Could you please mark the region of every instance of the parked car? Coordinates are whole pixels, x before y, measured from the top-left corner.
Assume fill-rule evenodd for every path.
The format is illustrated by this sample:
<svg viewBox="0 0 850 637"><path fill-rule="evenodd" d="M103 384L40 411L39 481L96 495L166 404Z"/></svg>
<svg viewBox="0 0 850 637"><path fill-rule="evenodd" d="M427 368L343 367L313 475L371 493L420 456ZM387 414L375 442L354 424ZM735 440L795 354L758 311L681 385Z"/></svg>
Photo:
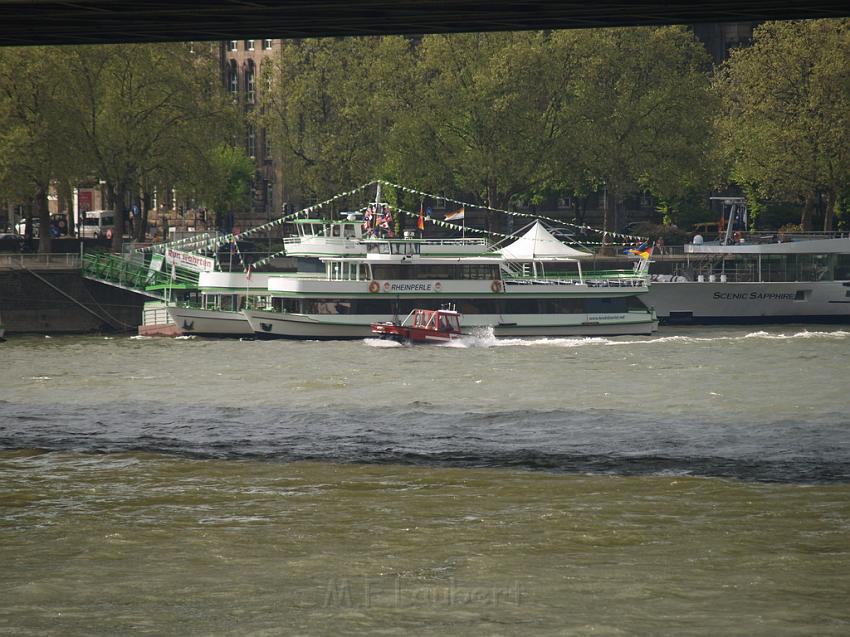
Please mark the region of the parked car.
<svg viewBox="0 0 850 637"><path fill-rule="evenodd" d="M15 233L0 233L0 252L15 253L29 252L30 248L25 239L22 235Z"/></svg>
<svg viewBox="0 0 850 637"><path fill-rule="evenodd" d="M26 233L26 227L28 220L26 217L15 224L15 233L24 237ZM37 238L39 234L39 220L33 217L32 222L33 236Z"/></svg>
<svg viewBox="0 0 850 637"><path fill-rule="evenodd" d="M114 211L108 210L97 210L81 213L82 221L82 225L80 231L80 236L84 238L111 238L114 227L114 221L115 215Z"/></svg>
<svg viewBox="0 0 850 637"><path fill-rule="evenodd" d="M57 237L62 236L67 234L67 222L65 214L53 214L50 218L52 236ZM16 233L25 236L26 232L27 217L19 221L15 226ZM40 222L38 218L32 218L33 237L38 239L40 232Z"/></svg>

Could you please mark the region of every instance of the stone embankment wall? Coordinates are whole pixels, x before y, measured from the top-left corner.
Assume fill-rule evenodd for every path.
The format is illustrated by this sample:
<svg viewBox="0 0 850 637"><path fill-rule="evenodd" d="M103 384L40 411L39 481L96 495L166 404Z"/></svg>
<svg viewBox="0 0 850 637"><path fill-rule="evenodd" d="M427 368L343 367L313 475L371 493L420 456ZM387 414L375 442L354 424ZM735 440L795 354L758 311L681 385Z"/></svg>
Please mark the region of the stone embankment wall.
<svg viewBox="0 0 850 637"><path fill-rule="evenodd" d="M146 297L135 293L82 278L79 270L73 269L66 270L26 268L2 268L0 272L0 316L8 334L21 333L44 333L42 334L136 331L142 316L142 307Z"/></svg>

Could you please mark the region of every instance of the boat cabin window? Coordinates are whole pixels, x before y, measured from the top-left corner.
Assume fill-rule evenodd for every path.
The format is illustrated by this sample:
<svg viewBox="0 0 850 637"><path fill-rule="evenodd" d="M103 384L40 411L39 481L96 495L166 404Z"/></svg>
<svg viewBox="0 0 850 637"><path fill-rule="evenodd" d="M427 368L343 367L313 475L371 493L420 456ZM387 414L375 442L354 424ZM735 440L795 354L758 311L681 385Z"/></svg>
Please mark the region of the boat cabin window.
<svg viewBox="0 0 850 637"><path fill-rule="evenodd" d="M371 254L413 255L420 254L420 246L418 242L400 241L372 241L367 244L367 253Z"/></svg>
<svg viewBox="0 0 850 637"><path fill-rule="evenodd" d="M305 224L296 224L296 228L299 236L303 237L307 237L320 236L323 230L322 226L310 223Z"/></svg>
<svg viewBox="0 0 850 637"><path fill-rule="evenodd" d="M435 264L417 264L413 265L390 263L376 263L371 266L376 279L427 280L441 279L458 280L490 280L499 278L498 264L459 264L455 263Z"/></svg>
<svg viewBox="0 0 850 637"><path fill-rule="evenodd" d="M350 224L344 224L344 232L343 236L347 239L352 239L356 237L356 233L354 225Z"/></svg>
<svg viewBox="0 0 850 637"><path fill-rule="evenodd" d="M339 237L340 235L340 226L338 225L333 225L331 228L331 236L335 237Z"/></svg>
<svg viewBox="0 0 850 637"><path fill-rule="evenodd" d="M456 316L440 315L440 320L439 329L442 331L459 331L459 323Z"/></svg>
<svg viewBox="0 0 850 637"><path fill-rule="evenodd" d="M498 299L460 299L457 304L458 310L465 316L483 315L564 314L618 314L640 310L645 311L646 307L639 297L631 296L606 299L508 299L503 296ZM271 301L275 309L295 313L348 314L368 316L372 320L388 320L381 317L406 316L415 309L439 310L447 300L436 296L432 299L420 298L403 299L387 298L325 298L307 299L275 297ZM424 317L414 315L411 322L415 325L425 326ZM457 322L457 316L448 316L449 321ZM454 329L460 330L459 321Z"/></svg>

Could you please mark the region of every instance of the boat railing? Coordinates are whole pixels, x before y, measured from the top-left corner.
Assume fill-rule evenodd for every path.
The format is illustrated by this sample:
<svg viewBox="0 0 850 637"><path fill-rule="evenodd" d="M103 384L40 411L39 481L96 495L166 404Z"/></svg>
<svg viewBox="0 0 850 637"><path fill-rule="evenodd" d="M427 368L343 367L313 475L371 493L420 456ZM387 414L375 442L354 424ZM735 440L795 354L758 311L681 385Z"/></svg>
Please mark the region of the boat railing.
<svg viewBox="0 0 850 637"><path fill-rule="evenodd" d="M704 241L701 245L710 246L752 244L774 244L817 240L850 238L850 233L841 231L822 231L788 232L776 230L767 230L765 231L736 231L731 237L728 244L724 243L723 237L712 241Z"/></svg>
<svg viewBox="0 0 850 637"><path fill-rule="evenodd" d="M167 310L166 306L162 305L158 306L148 306L147 303L143 309L142 325L151 325L174 324Z"/></svg>
<svg viewBox="0 0 850 637"><path fill-rule="evenodd" d="M333 236L321 234L317 234L313 235L298 236L294 235L285 237L281 240L284 246L291 245L296 245L310 242L316 240L321 240L325 242L338 243L356 242L360 239L356 237L351 237Z"/></svg>
<svg viewBox="0 0 850 637"><path fill-rule="evenodd" d="M76 269L80 267L80 255L77 253L29 253L21 254L11 253L9 254L0 254L0 269Z"/></svg>
<svg viewBox="0 0 850 637"><path fill-rule="evenodd" d="M175 268L173 272L169 269L159 270L151 270L148 265L123 258L121 255L104 252L86 252L83 257L81 267L82 272L86 277L99 280L122 287L143 291L159 290L174 287L197 288L198 282L198 273L180 268Z"/></svg>
<svg viewBox="0 0 850 637"><path fill-rule="evenodd" d="M645 287L647 283L647 277L643 275L637 275L631 270L602 270L586 272L580 277L577 273L555 272L544 275L524 275L513 271L503 279L506 284L517 285L585 285L589 287Z"/></svg>
<svg viewBox="0 0 850 637"><path fill-rule="evenodd" d="M425 245L461 245L484 246L488 246L488 239L481 237L474 238L430 238L414 239L418 242Z"/></svg>

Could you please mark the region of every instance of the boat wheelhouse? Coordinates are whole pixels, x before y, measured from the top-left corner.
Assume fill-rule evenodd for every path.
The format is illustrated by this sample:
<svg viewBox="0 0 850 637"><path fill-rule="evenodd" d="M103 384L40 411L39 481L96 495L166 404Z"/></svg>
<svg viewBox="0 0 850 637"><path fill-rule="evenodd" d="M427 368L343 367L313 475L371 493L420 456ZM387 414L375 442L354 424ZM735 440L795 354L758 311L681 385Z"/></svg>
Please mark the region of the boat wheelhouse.
<svg viewBox="0 0 850 637"><path fill-rule="evenodd" d="M310 219L297 219L290 221L297 233L285 238L283 242L286 255L304 260L325 257L366 256L366 241L375 238L364 232L363 223L358 217L356 213L347 213L342 220ZM424 255L457 256L468 256L485 253L490 248L486 238L430 238L416 237L415 232L408 230L402 240L420 245L420 253ZM306 269L302 260L299 269Z"/></svg>

